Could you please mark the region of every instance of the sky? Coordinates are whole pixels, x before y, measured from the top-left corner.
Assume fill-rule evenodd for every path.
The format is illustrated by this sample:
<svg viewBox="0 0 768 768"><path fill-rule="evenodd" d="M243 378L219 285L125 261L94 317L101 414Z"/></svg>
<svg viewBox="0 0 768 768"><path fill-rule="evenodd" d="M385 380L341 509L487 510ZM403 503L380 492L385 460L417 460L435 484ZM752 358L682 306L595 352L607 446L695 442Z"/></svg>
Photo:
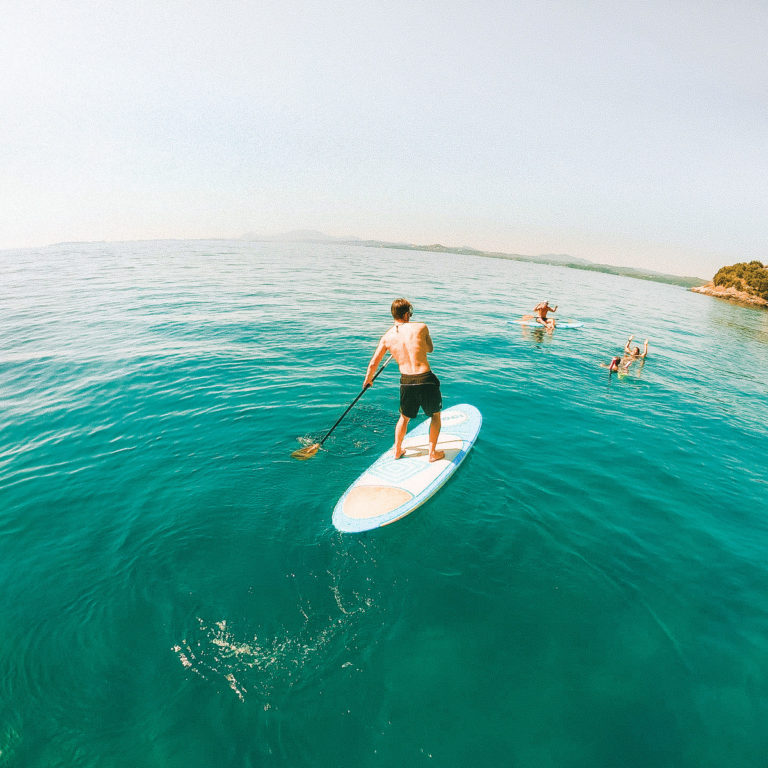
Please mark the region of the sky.
<svg viewBox="0 0 768 768"><path fill-rule="evenodd" d="M276 0L28 0L4 4L0 36L0 249L33 247L62 241L240 237L245 232L275 233L310 228L341 237L460 246L522 254L566 254L595 261L708 278L723 264L768 257L768 7L766 0L520 1Z"/></svg>

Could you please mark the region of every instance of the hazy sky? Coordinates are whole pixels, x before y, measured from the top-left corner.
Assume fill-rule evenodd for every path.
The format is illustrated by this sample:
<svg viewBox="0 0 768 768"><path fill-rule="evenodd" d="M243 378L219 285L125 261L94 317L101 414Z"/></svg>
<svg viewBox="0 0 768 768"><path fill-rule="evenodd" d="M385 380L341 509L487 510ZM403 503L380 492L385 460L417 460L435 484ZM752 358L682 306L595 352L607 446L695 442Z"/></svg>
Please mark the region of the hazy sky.
<svg viewBox="0 0 768 768"><path fill-rule="evenodd" d="M4 4L0 29L0 249L69 240L226 237L312 227L333 235L484 248L526 254L556 253L708 277L725 262L768 258L768 2L762 0L491 2L232 0L27 0Z"/></svg>

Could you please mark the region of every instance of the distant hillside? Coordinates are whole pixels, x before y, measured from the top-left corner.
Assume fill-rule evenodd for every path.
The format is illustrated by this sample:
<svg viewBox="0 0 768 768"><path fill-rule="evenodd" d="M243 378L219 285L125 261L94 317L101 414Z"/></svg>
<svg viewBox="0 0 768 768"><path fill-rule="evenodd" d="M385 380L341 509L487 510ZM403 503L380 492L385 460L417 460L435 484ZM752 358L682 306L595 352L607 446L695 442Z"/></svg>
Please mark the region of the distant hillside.
<svg viewBox="0 0 768 768"><path fill-rule="evenodd" d="M768 306L768 266L764 265L759 261L754 260L750 262L744 262L722 267L715 275L712 281L703 287L692 289L698 292L743 303L764 306Z"/></svg>
<svg viewBox="0 0 768 768"><path fill-rule="evenodd" d="M339 241L345 244L352 244L370 247L389 248L466 255L537 263L605 273L658 282L690 288L703 285L706 281L695 277L672 275L629 267L622 267L592 262L585 259L561 255L545 255L535 256L483 251L467 247L452 247L439 244L425 245L404 244L370 240L358 240L356 241Z"/></svg>
<svg viewBox="0 0 768 768"><path fill-rule="evenodd" d="M612 274L691 288L704 285L707 281L694 277L673 275L630 267L622 267L592 262L586 259L563 255L549 254L537 256L484 251L465 246L459 247L445 246L441 244L420 245L405 243L332 237L313 230L296 230L291 232L268 236L250 232L243 235L240 239L246 240L280 242L326 242L347 245L465 255L537 263Z"/></svg>

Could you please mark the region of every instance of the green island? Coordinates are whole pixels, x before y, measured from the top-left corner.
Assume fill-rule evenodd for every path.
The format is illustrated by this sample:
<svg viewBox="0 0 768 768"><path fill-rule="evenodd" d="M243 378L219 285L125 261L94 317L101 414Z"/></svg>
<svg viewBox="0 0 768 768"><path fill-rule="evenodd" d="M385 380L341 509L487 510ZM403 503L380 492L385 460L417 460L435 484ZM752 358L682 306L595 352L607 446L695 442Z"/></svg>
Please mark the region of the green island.
<svg viewBox="0 0 768 768"><path fill-rule="evenodd" d="M710 283L704 286L694 287L691 290L716 297L747 304L768 307L768 266L756 260L748 262L741 262L721 267L717 272Z"/></svg>
<svg viewBox="0 0 768 768"><path fill-rule="evenodd" d="M727 288L732 286L739 290L759 297L768 300L768 267L757 260L742 262L720 268L713 278L714 285Z"/></svg>

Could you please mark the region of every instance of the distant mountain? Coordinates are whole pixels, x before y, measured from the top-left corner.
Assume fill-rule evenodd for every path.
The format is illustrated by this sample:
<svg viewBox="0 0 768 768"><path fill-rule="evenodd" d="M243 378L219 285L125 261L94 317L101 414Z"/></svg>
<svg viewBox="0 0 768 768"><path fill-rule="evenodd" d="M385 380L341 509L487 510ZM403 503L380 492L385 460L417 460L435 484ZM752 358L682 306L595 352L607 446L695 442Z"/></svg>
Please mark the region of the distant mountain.
<svg viewBox="0 0 768 768"><path fill-rule="evenodd" d="M465 246L459 247L446 246L439 244L419 245L415 244L333 237L314 230L296 230L289 232L270 236L251 232L243 235L240 239L247 240L277 242L331 242L343 245L354 245L358 246L464 255L537 263L612 274L692 288L704 285L707 281L697 277L673 275L635 268L596 263L585 259L561 254L527 255L498 252L489 252Z"/></svg>

